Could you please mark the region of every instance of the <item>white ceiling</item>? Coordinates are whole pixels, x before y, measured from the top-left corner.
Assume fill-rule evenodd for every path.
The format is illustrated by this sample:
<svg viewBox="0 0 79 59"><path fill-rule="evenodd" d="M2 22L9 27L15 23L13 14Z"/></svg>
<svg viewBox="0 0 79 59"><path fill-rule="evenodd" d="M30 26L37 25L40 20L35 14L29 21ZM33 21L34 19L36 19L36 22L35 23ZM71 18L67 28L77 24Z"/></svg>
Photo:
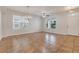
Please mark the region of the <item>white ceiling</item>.
<svg viewBox="0 0 79 59"><path fill-rule="evenodd" d="M28 13L32 14L39 15L43 12L52 13L58 13L64 11L65 11L66 6L6 6L6 8L13 10L15 10L21 12Z"/></svg>
<svg viewBox="0 0 79 59"><path fill-rule="evenodd" d="M39 13L44 11L49 12L55 13L60 12L64 10L64 7L62 6L63 7L59 6L29 6L31 7L23 6L7 6L5 7L13 10L16 10L22 12L27 13L27 12L35 14L35 13Z"/></svg>

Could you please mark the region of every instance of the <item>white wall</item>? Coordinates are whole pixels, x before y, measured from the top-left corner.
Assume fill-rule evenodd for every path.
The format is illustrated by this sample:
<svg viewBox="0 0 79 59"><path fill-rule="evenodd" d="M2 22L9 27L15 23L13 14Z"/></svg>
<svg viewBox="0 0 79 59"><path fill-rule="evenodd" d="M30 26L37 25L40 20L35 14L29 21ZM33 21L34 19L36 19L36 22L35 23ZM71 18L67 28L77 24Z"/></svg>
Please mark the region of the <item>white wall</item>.
<svg viewBox="0 0 79 59"><path fill-rule="evenodd" d="M54 15L56 18L56 29L49 29L46 27L47 19L44 19L44 24L43 22L44 27L43 25L43 31L48 32L60 34L67 34L67 18L66 14L56 14Z"/></svg>
<svg viewBox="0 0 79 59"><path fill-rule="evenodd" d="M13 16L14 15L19 15L24 16L28 15L20 12L7 9L3 11L2 12L2 28L3 34L2 32L3 37L14 35L23 34L35 32L40 32L41 30L41 23L40 25L41 20L40 22L41 18L37 16L35 16L33 14L32 20L31 18L29 26L26 27L22 29L18 30L13 30L12 26Z"/></svg>
<svg viewBox="0 0 79 59"><path fill-rule="evenodd" d="M2 31L1 28L2 30L1 18L1 10L0 13L0 41L2 37Z"/></svg>
<svg viewBox="0 0 79 59"><path fill-rule="evenodd" d="M68 15L68 35L78 35L79 37L79 13L76 14L76 12L74 15L70 14L72 15Z"/></svg>
<svg viewBox="0 0 79 59"><path fill-rule="evenodd" d="M48 32L59 34L71 35L75 35L79 36L79 13L76 14L72 16L73 15L69 16L70 14L65 13L61 14L62 13L58 14L55 14L56 20L56 29L49 29L46 27L47 19L44 19L43 23L44 21L43 26L44 24L43 29L43 31Z"/></svg>
<svg viewBox="0 0 79 59"><path fill-rule="evenodd" d="M11 16L16 15L26 16L27 14L20 12L7 9L3 9L5 10L2 10L2 32L1 30L2 34L3 38L4 37L13 35L24 34L30 33L43 31L48 32L60 34L68 34L69 33L68 30L69 29L68 26L69 22L72 22L70 23L74 23L74 21L73 22L71 21L73 20L70 21L67 21L70 19L74 18L75 21L75 19L77 19L78 21L79 17L79 16L73 17L67 16L69 15L62 13L64 14L59 13L61 14L55 14L56 20L56 29L49 29L46 27L47 21L47 19L44 19L38 16L33 15L33 17L30 21L30 25L22 29L18 30L13 30L12 25L13 17ZM76 32L79 36L79 33L78 28ZM78 27L79 29L79 26L77 26ZM77 25L79 25L78 23ZM73 25L72 24L72 26L73 26ZM75 30L75 29L74 28L74 30ZM72 34L71 33L71 35L72 35Z"/></svg>

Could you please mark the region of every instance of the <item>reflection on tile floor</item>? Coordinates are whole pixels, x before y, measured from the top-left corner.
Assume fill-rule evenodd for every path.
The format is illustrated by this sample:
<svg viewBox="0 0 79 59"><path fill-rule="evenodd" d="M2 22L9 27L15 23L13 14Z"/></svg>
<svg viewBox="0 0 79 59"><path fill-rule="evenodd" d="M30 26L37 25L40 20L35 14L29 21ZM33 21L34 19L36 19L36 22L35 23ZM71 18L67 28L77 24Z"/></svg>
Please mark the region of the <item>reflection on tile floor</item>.
<svg viewBox="0 0 79 59"><path fill-rule="evenodd" d="M65 52L69 53L74 52L79 52L79 37L77 36L71 36L61 35L48 33L42 32L38 33L34 33L28 34L19 35L11 36L4 38L0 41L0 52L15 53L53 53L57 52L60 53L58 52L64 53Z"/></svg>

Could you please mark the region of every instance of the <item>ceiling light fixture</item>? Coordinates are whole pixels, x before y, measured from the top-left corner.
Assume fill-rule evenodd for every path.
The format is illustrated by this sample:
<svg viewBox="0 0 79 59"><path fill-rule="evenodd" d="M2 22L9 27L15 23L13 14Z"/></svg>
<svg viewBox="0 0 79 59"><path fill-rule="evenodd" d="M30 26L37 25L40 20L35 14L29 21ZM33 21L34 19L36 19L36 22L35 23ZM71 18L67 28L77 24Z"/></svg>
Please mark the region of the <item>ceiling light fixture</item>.
<svg viewBox="0 0 79 59"><path fill-rule="evenodd" d="M74 9L77 7L75 6L69 6L64 8L66 9L64 10L69 10Z"/></svg>
<svg viewBox="0 0 79 59"><path fill-rule="evenodd" d="M43 10L42 15L43 18L51 16L52 15L48 12L44 11Z"/></svg>
<svg viewBox="0 0 79 59"><path fill-rule="evenodd" d="M65 7L65 9L68 13L70 16L74 16L75 14L73 13L75 13L74 9L78 7L75 6L67 6L69 7Z"/></svg>
<svg viewBox="0 0 79 59"><path fill-rule="evenodd" d="M42 17L45 18L47 14L47 12L45 11L42 12Z"/></svg>
<svg viewBox="0 0 79 59"><path fill-rule="evenodd" d="M74 11L73 10L69 10L69 13L73 13Z"/></svg>

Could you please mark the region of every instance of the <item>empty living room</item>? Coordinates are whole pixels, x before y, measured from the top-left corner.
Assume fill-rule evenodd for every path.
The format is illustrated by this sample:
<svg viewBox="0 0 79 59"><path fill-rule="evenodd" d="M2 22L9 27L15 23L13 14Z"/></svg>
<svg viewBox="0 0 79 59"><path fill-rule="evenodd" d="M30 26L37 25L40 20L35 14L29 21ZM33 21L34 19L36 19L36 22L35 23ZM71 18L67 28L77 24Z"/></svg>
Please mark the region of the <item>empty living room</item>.
<svg viewBox="0 0 79 59"><path fill-rule="evenodd" d="M77 6L0 6L0 53L79 53L79 7Z"/></svg>

